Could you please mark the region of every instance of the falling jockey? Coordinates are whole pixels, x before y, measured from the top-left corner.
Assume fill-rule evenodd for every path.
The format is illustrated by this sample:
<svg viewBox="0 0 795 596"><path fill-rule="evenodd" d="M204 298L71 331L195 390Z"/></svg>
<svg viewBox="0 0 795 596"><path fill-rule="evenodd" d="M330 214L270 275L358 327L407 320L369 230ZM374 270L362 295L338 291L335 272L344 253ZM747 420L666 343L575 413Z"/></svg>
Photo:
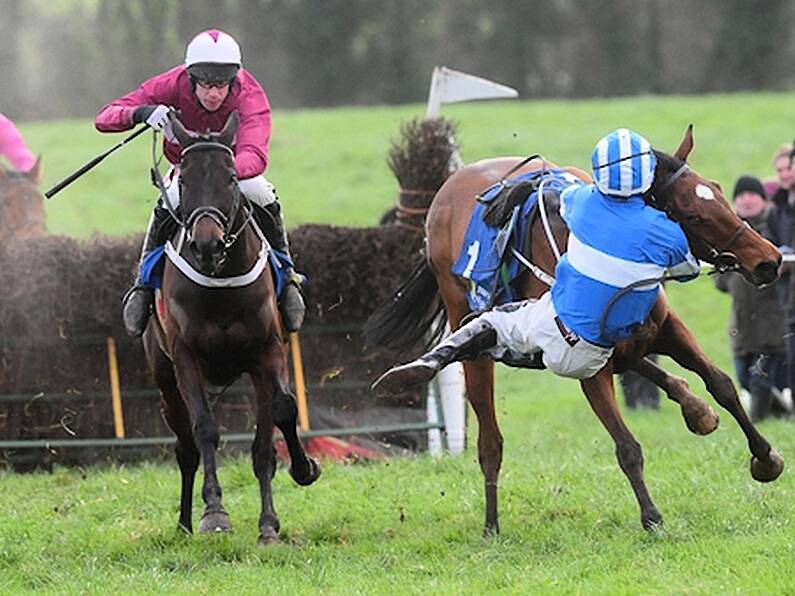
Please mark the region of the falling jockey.
<svg viewBox="0 0 795 596"><path fill-rule="evenodd" d="M102 132L114 132L127 130L140 123L145 123L155 130L164 132L164 154L173 167L166 178L168 196L173 206L179 205L178 167L181 149L171 131L170 118L174 110L178 111L180 120L186 128L200 132L220 130L233 110L239 113L240 123L235 142L235 162L240 190L254 206L255 217L274 249L289 256L289 248L280 206L274 187L263 175L268 163L269 142L271 133L271 111L269 101L264 91L253 75L241 67L241 53L237 42L229 35L217 30L209 30L198 34L187 46L185 63L146 81L137 89L103 107L95 119L95 127ZM152 290L142 286L139 273L134 285L125 297L123 316L127 333L136 336L143 334L151 310ZM296 331L304 320L305 306L300 290L300 276L290 267L287 272L287 283L278 302L287 331ZM140 259L157 246L159 229L169 216L168 210L158 203L149 222Z"/></svg>
<svg viewBox="0 0 795 596"><path fill-rule="evenodd" d="M601 138L592 154L594 184L570 186L562 191L560 213L570 229L567 250L556 266L553 288L538 299L513 302L483 313L463 326L430 351L412 362L390 369L373 386L380 392L395 392L413 384L430 381L440 369L454 361L471 360L485 354L508 363L530 362L534 355L541 358L545 366L560 376L584 379L596 375L608 361L618 340L631 337L636 327L646 320L657 298L663 276L668 273L683 281L697 277L700 266L691 253L683 230L662 212L646 205L643 195L650 189L654 179L656 157L646 138L626 129L619 129ZM612 300L624 289L619 301Z"/></svg>

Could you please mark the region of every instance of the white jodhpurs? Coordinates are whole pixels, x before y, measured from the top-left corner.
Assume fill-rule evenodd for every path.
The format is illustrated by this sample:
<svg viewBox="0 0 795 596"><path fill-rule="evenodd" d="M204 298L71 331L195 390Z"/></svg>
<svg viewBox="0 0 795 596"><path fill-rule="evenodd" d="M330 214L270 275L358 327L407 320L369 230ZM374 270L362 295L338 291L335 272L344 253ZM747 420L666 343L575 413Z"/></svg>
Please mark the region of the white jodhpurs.
<svg viewBox="0 0 795 596"><path fill-rule="evenodd" d="M263 208L272 203L276 200L275 186L267 180L264 175L259 175L251 178L240 180L238 182L241 193L252 203ZM170 171L165 178L166 188L166 193L172 205L175 209L179 206L180 200L180 192L177 177L174 172Z"/></svg>
<svg viewBox="0 0 795 596"><path fill-rule="evenodd" d="M486 320L497 331L497 346L491 349L490 353L497 359L508 351L514 354L531 354L540 350L543 352L543 362L548 369L561 376L583 379L592 377L606 364L613 352L613 348L602 347L588 342L566 327L558 317L551 299L551 293L547 292L540 299L518 302L483 313L479 318Z"/></svg>

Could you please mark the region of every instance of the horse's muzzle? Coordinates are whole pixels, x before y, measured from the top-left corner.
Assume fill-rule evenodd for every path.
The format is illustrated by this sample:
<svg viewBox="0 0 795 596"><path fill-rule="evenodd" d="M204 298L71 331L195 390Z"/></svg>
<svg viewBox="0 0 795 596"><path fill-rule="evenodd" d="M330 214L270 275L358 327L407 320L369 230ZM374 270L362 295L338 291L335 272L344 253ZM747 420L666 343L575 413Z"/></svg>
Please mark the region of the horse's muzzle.
<svg viewBox="0 0 795 596"><path fill-rule="evenodd" d="M219 271L225 260L226 254L226 249L223 240L218 238L211 238L198 241L194 239L187 244L198 264L200 272L206 275L214 275Z"/></svg>

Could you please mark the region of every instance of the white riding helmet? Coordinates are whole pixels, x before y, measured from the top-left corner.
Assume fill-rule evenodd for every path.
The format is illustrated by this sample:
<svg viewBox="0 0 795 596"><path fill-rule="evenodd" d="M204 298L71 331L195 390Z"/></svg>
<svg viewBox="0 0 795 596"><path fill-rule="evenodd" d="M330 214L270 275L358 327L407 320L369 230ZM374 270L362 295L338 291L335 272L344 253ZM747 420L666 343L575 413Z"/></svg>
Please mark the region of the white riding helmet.
<svg viewBox="0 0 795 596"><path fill-rule="evenodd" d="M200 33L194 37L188 45L186 52L185 64L188 68L193 65L202 63L231 64L241 67L241 52L238 43L228 34L216 29L211 29Z"/></svg>

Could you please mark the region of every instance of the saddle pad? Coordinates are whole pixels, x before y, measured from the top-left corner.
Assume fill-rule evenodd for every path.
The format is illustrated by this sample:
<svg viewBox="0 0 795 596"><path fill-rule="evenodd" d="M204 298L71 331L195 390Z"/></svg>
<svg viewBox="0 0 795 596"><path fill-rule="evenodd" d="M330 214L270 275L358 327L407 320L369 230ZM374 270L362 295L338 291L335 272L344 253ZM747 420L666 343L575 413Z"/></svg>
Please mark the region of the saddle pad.
<svg viewBox="0 0 795 596"><path fill-rule="evenodd" d="M140 278L141 286L151 289L159 289L162 285L162 279L165 260L165 246L162 244L145 255L140 266ZM292 261L286 253L270 248L268 256L277 298L281 296L283 290L288 281L286 277L286 271L294 266Z"/></svg>
<svg viewBox="0 0 795 596"><path fill-rule="evenodd" d="M470 280L470 288L466 296L472 311L483 311L497 305L514 301L520 298L510 284L522 271L522 264L506 249L511 245L521 252L532 222L529 216L538 203L538 192L532 191L521 205L517 205L505 225L500 228L490 226L483 221L483 213L491 202L499 197L503 189L525 181L543 182L543 190L559 193L564 189L574 184L585 183L566 171L557 168L552 170L543 170L526 173L495 184L482 193L471 215L461 252L451 270L455 274Z"/></svg>

